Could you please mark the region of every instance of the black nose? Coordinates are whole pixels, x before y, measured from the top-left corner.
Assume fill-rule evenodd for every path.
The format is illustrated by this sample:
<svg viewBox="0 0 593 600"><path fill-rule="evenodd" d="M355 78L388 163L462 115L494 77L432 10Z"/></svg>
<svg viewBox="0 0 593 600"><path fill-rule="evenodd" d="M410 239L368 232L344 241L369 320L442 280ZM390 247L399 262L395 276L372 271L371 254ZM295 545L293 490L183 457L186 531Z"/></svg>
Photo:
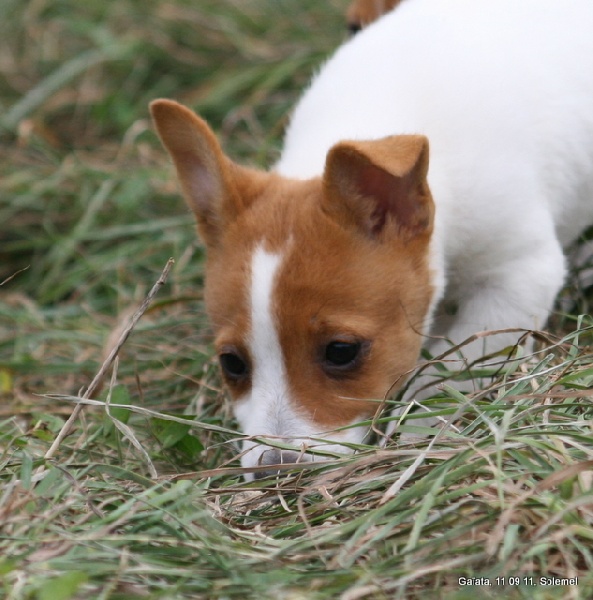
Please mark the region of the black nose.
<svg viewBox="0 0 593 600"><path fill-rule="evenodd" d="M302 461L303 459L302 455L293 451L274 449L271 449L264 451L259 461L259 466L267 466L283 464L296 463ZM281 472L276 469L272 469L254 473L254 479L260 479L278 474Z"/></svg>

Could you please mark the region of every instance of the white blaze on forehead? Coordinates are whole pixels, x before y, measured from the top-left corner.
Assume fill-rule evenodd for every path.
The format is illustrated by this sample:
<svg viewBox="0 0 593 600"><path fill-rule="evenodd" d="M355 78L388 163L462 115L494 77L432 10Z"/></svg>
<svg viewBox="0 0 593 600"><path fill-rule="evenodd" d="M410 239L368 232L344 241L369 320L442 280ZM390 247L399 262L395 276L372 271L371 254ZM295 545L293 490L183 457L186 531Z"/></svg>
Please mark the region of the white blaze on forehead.
<svg viewBox="0 0 593 600"><path fill-rule="evenodd" d="M251 324L248 342L252 365L252 390L236 404L235 412L244 432L249 435L274 436L290 435L286 425L291 419L291 412L285 364L279 337L273 304L274 289L277 276L282 260L282 254L266 252L262 246L257 246L251 260L250 308Z"/></svg>
<svg viewBox="0 0 593 600"><path fill-rule="evenodd" d="M286 372L273 309L273 296L275 279L282 260L282 255L267 252L259 245L254 252L252 259L251 280L251 323L250 342L253 365L253 387L257 388L257 384L275 384L286 392Z"/></svg>

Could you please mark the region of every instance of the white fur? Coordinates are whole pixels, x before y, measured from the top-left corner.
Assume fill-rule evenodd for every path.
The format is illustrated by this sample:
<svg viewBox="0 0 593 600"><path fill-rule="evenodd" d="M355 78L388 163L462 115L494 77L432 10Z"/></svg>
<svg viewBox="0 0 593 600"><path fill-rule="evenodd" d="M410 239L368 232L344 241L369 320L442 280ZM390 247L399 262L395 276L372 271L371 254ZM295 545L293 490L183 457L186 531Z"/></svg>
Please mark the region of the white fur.
<svg viewBox="0 0 593 600"><path fill-rule="evenodd" d="M284 150L275 169L283 175L304 178L321 174L328 148L343 139L372 139L400 133L424 133L430 141L429 182L437 208L431 255L435 292L434 304L443 299L432 317L432 333L459 343L477 331L512 327L535 328L544 326L565 274L562 247L572 242L586 225L593 223L593 2L589 0L408 0L340 48L318 74L296 108L286 136ZM489 350L480 343L469 349L470 360ZM453 318L441 310L444 304L457 303L459 310ZM432 341L428 347L436 354L448 347L445 341ZM501 347L516 340L510 334L497 342Z"/></svg>
<svg viewBox="0 0 593 600"><path fill-rule="evenodd" d="M309 448L315 448L330 452L348 452L339 442L361 443L367 431L362 426L332 433L330 438L338 444L328 444L308 439L315 437L324 438L324 432L320 431L294 407L288 384L284 359L273 309L274 283L282 263L282 255L267 252L262 246L258 246L252 255L250 296L251 314L251 328L249 338L250 354L252 358L252 389L235 403L235 414L245 435L271 439L300 448L303 444ZM268 447L246 439L243 443L242 465L247 468L258 465L261 457ZM303 460L312 460L312 455L305 455Z"/></svg>

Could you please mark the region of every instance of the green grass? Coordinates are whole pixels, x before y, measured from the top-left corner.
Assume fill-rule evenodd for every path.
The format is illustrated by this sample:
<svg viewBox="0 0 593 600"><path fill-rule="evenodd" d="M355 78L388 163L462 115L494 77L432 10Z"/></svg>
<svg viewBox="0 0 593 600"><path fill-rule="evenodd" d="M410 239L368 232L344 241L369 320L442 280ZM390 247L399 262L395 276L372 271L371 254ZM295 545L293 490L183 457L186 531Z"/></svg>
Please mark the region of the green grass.
<svg viewBox="0 0 593 600"><path fill-rule="evenodd" d="M539 355L511 372L494 375L486 393L466 397L450 390L431 407L456 425L456 431L416 445L396 441L384 448L361 447L358 454L324 465L309 466L282 479L245 484L241 479L231 410L222 393L201 298L204 255L174 181L172 169L148 122L147 102L162 95L184 101L210 120L232 157L262 166L275 160L287 114L314 68L345 36L343 13L347 1L293 0L122 0L115 2L60 0L3 0L0 4L0 284L0 418L0 598L19 600L182 598L257 599L517 598L540 599L590 598L593 594L593 340L591 319L557 314L550 325L557 343L545 342ZM64 439L58 437L131 316L157 280L170 256L176 260L166 282L118 352L118 357ZM573 277L562 298L574 315L587 313L590 296ZM461 586L458 577L516 577L522 585ZM542 586L539 576L579 577L579 586ZM414 427L412 414L401 429Z"/></svg>

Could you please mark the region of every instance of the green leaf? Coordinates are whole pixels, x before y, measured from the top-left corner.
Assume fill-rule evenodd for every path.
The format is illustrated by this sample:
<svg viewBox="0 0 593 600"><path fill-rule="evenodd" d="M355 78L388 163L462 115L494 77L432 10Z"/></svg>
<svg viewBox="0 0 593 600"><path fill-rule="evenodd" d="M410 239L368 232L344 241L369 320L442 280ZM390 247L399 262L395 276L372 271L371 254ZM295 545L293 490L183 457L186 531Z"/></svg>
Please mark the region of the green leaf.
<svg viewBox="0 0 593 600"><path fill-rule="evenodd" d="M184 454L188 459L196 459L199 455L204 449L204 447L200 440L194 436L188 434L182 438L176 446L178 450Z"/></svg>
<svg viewBox="0 0 593 600"><path fill-rule="evenodd" d="M33 467L33 462L31 458L27 453L23 453L23 455L20 472L20 477L22 486L26 489L30 489L31 483L31 478Z"/></svg>
<svg viewBox="0 0 593 600"><path fill-rule="evenodd" d="M0 576L4 576L14 570L17 566L15 561L7 558L3 556L0 560Z"/></svg>
<svg viewBox="0 0 593 600"><path fill-rule="evenodd" d="M115 406L109 406L109 414L105 414L103 425L103 433L105 437L112 436L116 428L113 422L113 418L123 423L128 423L131 413L128 409ZM127 387L121 383L108 390L110 391L105 394L105 398L109 392L110 394L110 404L131 405L131 399Z"/></svg>
<svg viewBox="0 0 593 600"><path fill-rule="evenodd" d="M167 420L155 418L152 422L154 435L162 445L166 449L173 447L187 435L191 426Z"/></svg>
<svg viewBox="0 0 593 600"><path fill-rule="evenodd" d="M73 571L55 578L43 584L42 588L37 595L38 600L68 600L74 596L82 584L86 583L88 577L85 573L78 571Z"/></svg>
<svg viewBox="0 0 593 600"><path fill-rule="evenodd" d="M63 476L62 472L58 469L50 466L47 473L43 479L35 486L34 490L37 495L43 497L47 494L48 495L52 495L52 491L55 491L55 487L54 487L57 483Z"/></svg>

